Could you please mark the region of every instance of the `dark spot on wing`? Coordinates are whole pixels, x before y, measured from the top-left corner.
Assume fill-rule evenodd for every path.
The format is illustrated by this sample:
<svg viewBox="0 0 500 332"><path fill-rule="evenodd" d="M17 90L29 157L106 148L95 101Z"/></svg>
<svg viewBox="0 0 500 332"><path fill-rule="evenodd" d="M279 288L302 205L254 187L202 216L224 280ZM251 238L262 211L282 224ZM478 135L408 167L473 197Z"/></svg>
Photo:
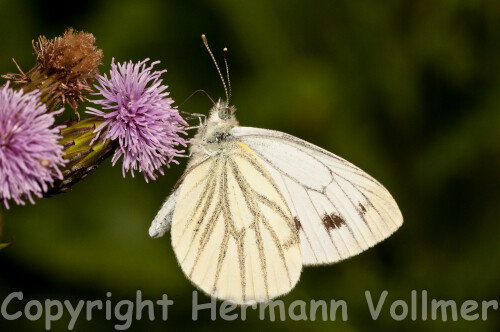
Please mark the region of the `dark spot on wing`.
<svg viewBox="0 0 500 332"><path fill-rule="evenodd" d="M359 208L359 209L363 214L366 213L366 209L360 202L358 206Z"/></svg>
<svg viewBox="0 0 500 332"><path fill-rule="evenodd" d="M302 228L302 226L299 219L297 219L299 218L295 216L294 219L295 225L297 229L297 230L301 230Z"/></svg>
<svg viewBox="0 0 500 332"><path fill-rule="evenodd" d="M325 213L322 219L323 224L327 231L337 229L341 227L346 224L345 220L341 217L337 215L334 212L329 215Z"/></svg>

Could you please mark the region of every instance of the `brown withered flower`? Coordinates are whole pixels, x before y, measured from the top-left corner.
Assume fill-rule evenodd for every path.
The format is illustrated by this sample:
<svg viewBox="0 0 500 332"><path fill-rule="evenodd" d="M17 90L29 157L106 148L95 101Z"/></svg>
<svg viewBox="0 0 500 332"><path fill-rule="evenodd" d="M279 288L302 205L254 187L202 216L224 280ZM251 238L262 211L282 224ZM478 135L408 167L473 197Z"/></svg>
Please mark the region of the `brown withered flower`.
<svg viewBox="0 0 500 332"><path fill-rule="evenodd" d="M39 88L43 96L41 101L45 103L49 111L56 110L61 103L67 103L76 111L78 103L83 102L91 89L90 84L98 73L98 67L102 62L103 52L95 46L95 37L91 34L82 31L78 32L69 27L63 35L50 40L44 36L40 36L37 42L33 41L33 47L37 57L35 66L25 73L18 67L20 73L3 75L3 77L12 80L14 84L28 92Z"/></svg>

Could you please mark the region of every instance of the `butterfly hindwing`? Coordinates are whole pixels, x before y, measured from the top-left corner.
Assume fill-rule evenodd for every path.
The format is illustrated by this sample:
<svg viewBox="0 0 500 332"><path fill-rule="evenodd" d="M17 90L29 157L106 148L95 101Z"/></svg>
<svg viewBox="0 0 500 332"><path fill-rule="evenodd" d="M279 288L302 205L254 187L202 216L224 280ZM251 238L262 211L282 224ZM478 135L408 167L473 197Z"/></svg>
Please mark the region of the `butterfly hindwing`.
<svg viewBox="0 0 500 332"><path fill-rule="evenodd" d="M389 236L403 223L402 215L396 203L388 191L378 182L362 170L343 159L319 147L288 134L270 130L246 127L235 127L230 131L234 137L250 147L262 161L280 188L294 216L299 232L304 265L329 264L358 254Z"/></svg>
<svg viewBox="0 0 500 332"><path fill-rule="evenodd" d="M184 272L193 283L210 295L240 303L249 303L255 301L264 301L288 292L295 286L301 272L302 262L298 232L292 215L283 195L266 167L248 147L238 142L228 142L224 152L211 157L193 167L186 175L181 185L174 194L176 202L172 218L172 244L178 260Z"/></svg>
<svg viewBox="0 0 500 332"><path fill-rule="evenodd" d="M155 217L149 230L149 235L153 238L157 238L162 236L170 229L173 215L177 201L177 197L180 191L180 186L174 189L174 190L164 203L159 211Z"/></svg>

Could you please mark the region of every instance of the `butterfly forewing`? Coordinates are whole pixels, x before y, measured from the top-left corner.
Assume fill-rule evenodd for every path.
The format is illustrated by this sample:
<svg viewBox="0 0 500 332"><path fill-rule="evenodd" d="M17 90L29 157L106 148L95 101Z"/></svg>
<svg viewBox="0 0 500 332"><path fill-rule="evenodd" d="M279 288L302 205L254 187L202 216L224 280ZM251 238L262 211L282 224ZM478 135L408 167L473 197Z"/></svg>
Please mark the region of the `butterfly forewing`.
<svg viewBox="0 0 500 332"><path fill-rule="evenodd" d="M402 215L396 203L388 191L378 182L362 170L341 158L312 144L290 135L270 130L246 127L235 127L230 131L233 136L251 148L262 161L280 188L292 212L299 231L303 260L304 265L329 264L356 255L384 239L394 232L403 223Z"/></svg>
<svg viewBox="0 0 500 332"><path fill-rule="evenodd" d="M172 244L178 260L184 272L193 283L210 295L240 303L250 303L254 301L264 301L288 292L292 289L298 280L302 266L302 258L297 227L286 201L278 186L264 164L248 147L241 143L230 141L222 152L193 167L186 175L176 197L176 204L172 219Z"/></svg>

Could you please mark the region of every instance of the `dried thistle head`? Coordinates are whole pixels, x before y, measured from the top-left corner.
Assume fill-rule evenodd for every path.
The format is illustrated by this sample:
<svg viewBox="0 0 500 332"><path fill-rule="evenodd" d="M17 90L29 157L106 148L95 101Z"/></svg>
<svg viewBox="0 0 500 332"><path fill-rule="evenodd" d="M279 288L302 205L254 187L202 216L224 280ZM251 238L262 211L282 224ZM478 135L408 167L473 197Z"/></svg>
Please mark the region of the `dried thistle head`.
<svg viewBox="0 0 500 332"><path fill-rule="evenodd" d="M98 73L98 67L101 63L103 52L95 46L95 38L92 34L81 31L76 33L71 27L62 36L49 40L44 36L40 36L37 43L32 43L37 56L36 61L43 71L47 72L49 75L55 73L65 76L69 81L74 79L79 80L84 80L93 79Z"/></svg>
<svg viewBox="0 0 500 332"><path fill-rule="evenodd" d="M20 74L9 74L2 76L11 80L27 92L37 89L42 91L42 101L46 102L48 110L55 110L60 103L67 103L76 110L78 102L84 101L91 89L91 83L98 73L98 66L102 63L103 52L95 46L95 37L91 34L82 31L78 32L69 27L63 35L50 40L44 36L40 36L37 41L32 43L37 57L35 66L25 74L18 66Z"/></svg>

